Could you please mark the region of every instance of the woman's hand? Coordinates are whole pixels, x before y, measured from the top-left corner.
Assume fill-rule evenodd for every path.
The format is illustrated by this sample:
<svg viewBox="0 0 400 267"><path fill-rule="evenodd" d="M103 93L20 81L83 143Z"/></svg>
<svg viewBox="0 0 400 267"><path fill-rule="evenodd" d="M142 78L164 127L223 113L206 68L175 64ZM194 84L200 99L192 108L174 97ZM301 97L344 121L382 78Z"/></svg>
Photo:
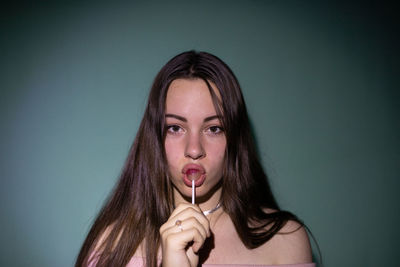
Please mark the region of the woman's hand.
<svg viewBox="0 0 400 267"><path fill-rule="evenodd" d="M203 214L199 207L191 204L181 204L174 210L166 223L161 226L160 231L162 246L162 267L173 267L177 266L182 267L196 267L199 260L198 252L205 242L206 238L210 237L210 228L208 219Z"/></svg>

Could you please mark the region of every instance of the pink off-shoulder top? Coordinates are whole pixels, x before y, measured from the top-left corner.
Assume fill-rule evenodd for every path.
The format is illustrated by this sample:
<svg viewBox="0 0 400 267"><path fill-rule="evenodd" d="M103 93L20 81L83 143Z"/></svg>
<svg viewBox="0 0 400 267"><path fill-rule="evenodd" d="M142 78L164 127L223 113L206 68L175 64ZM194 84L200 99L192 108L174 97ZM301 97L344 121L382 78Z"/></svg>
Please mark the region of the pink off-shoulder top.
<svg viewBox="0 0 400 267"><path fill-rule="evenodd" d="M295 264L275 265L266 265L246 264L203 264L202 267L316 267L315 263L307 263L305 264ZM144 262L144 258L140 257L132 257L128 264L127 263L126 267L145 267Z"/></svg>

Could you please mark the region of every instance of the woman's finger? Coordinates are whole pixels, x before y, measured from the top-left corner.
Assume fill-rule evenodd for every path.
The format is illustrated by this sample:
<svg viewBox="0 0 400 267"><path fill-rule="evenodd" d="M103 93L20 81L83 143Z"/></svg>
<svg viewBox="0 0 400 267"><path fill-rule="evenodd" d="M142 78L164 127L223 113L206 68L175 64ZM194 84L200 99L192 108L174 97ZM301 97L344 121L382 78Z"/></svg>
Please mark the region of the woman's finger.
<svg viewBox="0 0 400 267"><path fill-rule="evenodd" d="M167 229L175 226L177 221L186 221L186 220L194 218L202 225L206 232L206 236L209 237L210 235L210 228L208 219L203 214L200 209L193 208L196 207L190 204L190 206L182 207L181 207L179 211L174 214L172 214L168 220L160 229L160 233L164 232Z"/></svg>
<svg viewBox="0 0 400 267"><path fill-rule="evenodd" d="M160 228L161 241L163 258L163 265L168 266L182 266L182 262L189 261L191 266L197 266L198 258L198 252L205 242L206 238L210 236L210 228L208 219L204 215L198 206L187 203L183 204L180 204L171 214L168 220ZM189 243L191 247L187 247Z"/></svg>
<svg viewBox="0 0 400 267"><path fill-rule="evenodd" d="M179 213L186 209L191 208L196 211L200 213L202 213L201 209L196 205L194 205L190 203L182 203L178 205L171 214L170 217L170 218L175 216Z"/></svg>
<svg viewBox="0 0 400 267"><path fill-rule="evenodd" d="M174 233L177 233L192 229L192 228L196 228L202 236L204 240L208 237L209 237L208 233L208 229L206 229L204 225L198 221L196 217L191 217L183 221L179 220L175 221L177 222L172 226L167 228L164 228L164 230L161 234L161 235L166 237L167 236Z"/></svg>
<svg viewBox="0 0 400 267"><path fill-rule="evenodd" d="M163 245L166 250L166 251L171 250L184 250L189 242L193 242L192 248L195 253L197 253L199 249L204 245L205 239L204 237L197 228L193 227L179 232L168 233L165 238Z"/></svg>

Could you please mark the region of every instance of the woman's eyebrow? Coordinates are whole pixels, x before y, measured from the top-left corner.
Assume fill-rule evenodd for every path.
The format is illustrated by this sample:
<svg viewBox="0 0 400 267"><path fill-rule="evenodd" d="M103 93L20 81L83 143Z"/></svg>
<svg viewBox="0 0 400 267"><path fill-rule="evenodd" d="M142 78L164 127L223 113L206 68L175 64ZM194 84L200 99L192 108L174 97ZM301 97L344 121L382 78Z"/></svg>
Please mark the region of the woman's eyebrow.
<svg viewBox="0 0 400 267"><path fill-rule="evenodd" d="M174 118L184 122L187 122L187 119L184 117L174 114L169 114L169 113L165 115L166 118L171 117L169 118ZM204 122L206 122L216 119L220 119L220 116L216 115L214 115L212 116L206 117L204 120Z"/></svg>
<svg viewBox="0 0 400 267"><path fill-rule="evenodd" d="M217 115L213 115L213 116L206 117L204 120L204 122L207 122L215 119L219 119L217 120L221 119L221 117Z"/></svg>
<svg viewBox="0 0 400 267"><path fill-rule="evenodd" d="M174 114L167 114L165 115L166 119L168 117L174 118L180 120L184 122L187 122L187 119L181 116Z"/></svg>

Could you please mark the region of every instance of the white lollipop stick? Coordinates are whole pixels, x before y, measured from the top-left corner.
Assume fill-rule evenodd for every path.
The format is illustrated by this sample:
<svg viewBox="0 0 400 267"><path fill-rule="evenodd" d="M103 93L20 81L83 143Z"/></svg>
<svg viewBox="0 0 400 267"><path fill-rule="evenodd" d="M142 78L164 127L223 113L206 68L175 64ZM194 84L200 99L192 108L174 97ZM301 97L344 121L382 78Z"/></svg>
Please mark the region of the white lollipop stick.
<svg viewBox="0 0 400 267"><path fill-rule="evenodd" d="M195 204L195 180L192 180L192 204Z"/></svg>
<svg viewBox="0 0 400 267"><path fill-rule="evenodd" d="M189 178L192 182L192 204L195 204L195 187L195 181L199 179L201 175L201 173L200 172L195 170L196 171L189 171L187 172L188 180Z"/></svg>

